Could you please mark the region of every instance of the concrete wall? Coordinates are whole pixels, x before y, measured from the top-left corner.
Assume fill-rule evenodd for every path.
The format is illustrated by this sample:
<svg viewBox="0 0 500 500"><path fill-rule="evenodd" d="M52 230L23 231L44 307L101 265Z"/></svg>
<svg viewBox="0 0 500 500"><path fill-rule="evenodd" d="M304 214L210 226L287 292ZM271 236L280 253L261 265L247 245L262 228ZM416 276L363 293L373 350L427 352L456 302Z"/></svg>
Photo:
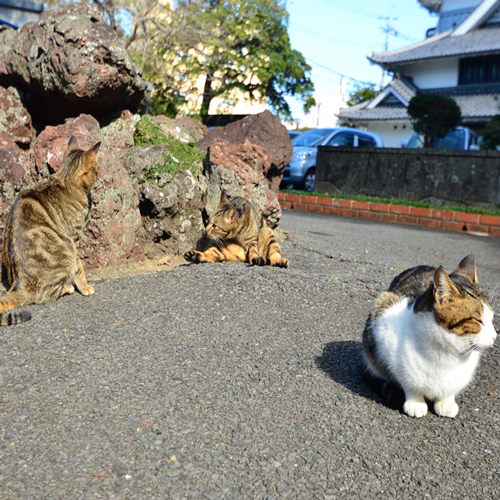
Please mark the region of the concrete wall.
<svg viewBox="0 0 500 500"><path fill-rule="evenodd" d="M426 200L432 198L456 204L468 203L496 205L500 204L500 152L488 151L423 150L362 148L358 149L319 146L318 151L316 173L316 191L332 194L359 195L417 201Z"/></svg>

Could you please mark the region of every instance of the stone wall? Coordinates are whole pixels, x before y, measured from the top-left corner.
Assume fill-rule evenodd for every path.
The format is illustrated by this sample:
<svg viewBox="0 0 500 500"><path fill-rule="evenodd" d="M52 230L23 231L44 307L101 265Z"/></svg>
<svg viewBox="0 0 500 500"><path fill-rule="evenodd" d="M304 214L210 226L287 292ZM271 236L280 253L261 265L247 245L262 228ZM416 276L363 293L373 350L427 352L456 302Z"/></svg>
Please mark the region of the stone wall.
<svg viewBox="0 0 500 500"><path fill-rule="evenodd" d="M421 150L382 148L361 148L357 149L320 146L318 152L316 171L316 192L357 196L357 195L427 202L439 205L457 205L464 204L494 210L500 203L500 152L492 151Z"/></svg>

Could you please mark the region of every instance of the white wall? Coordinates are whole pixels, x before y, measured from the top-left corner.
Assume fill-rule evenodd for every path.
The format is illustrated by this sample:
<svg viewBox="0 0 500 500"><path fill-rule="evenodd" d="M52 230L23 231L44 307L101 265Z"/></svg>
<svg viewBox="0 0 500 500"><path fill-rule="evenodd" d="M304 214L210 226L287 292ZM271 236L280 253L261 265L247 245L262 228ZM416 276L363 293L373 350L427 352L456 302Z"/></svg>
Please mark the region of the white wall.
<svg viewBox="0 0 500 500"><path fill-rule="evenodd" d="M437 88L454 87L458 85L458 72L459 62L458 58L449 58L444 59L434 60L420 63L416 63L405 65L404 74L406 76L412 77L416 86L422 89Z"/></svg>
<svg viewBox="0 0 500 500"><path fill-rule="evenodd" d="M310 111L304 116L300 122L299 127L318 128L326 128L338 126L338 118L337 116L340 110L347 107L347 95L345 81L343 78L340 85L335 86L334 93L329 95L321 96L315 95L316 105L312 107Z"/></svg>
<svg viewBox="0 0 500 500"><path fill-rule="evenodd" d="M363 122L353 124L358 128L362 128L380 135L383 141L384 147L397 148L401 148L401 141L404 139L408 139L413 129L409 121L398 120L400 121L374 122Z"/></svg>

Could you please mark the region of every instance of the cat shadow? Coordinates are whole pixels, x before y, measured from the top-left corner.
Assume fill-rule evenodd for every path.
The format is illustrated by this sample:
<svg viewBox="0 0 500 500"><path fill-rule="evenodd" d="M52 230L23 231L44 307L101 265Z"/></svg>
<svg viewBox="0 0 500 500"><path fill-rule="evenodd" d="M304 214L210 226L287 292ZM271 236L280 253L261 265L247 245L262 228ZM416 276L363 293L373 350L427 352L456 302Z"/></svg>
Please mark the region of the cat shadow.
<svg viewBox="0 0 500 500"><path fill-rule="evenodd" d="M373 381L366 371L363 355L362 343L354 341L334 341L326 344L321 355L315 358L315 363L318 368L328 375L331 379L364 398L372 400L389 408L394 409L401 409L403 401L393 401L391 397L389 402L383 393L383 389L373 384Z"/></svg>

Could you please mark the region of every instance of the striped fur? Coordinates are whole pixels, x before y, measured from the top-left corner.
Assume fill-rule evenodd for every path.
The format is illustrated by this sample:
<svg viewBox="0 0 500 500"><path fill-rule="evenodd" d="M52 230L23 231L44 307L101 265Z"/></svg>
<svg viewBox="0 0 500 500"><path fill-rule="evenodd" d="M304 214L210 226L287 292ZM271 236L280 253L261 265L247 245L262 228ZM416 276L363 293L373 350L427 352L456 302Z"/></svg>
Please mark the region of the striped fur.
<svg viewBox="0 0 500 500"><path fill-rule="evenodd" d="M281 256L281 250L274 231L270 228L249 201L241 197L236 197L229 201L227 194L222 191L219 205L212 215L206 228L206 238L202 241L201 249L187 251L184 256L186 260L195 263L220 262L226 261L231 262L244 262L261 266L268 264L272 266L288 268L289 261Z"/></svg>
<svg viewBox="0 0 500 500"><path fill-rule="evenodd" d="M40 304L54 301L63 295L73 293L76 287L84 296L94 293L93 287L86 282L84 271L77 254L77 247L89 209L88 194L98 175L97 155L100 143L85 152L79 147L76 137L71 137L61 168L45 182L21 192L13 204L5 227L2 263L2 281L8 292L0 298L0 325L10 325L29 320L31 316L26 312L8 312L15 308L30 304Z"/></svg>

